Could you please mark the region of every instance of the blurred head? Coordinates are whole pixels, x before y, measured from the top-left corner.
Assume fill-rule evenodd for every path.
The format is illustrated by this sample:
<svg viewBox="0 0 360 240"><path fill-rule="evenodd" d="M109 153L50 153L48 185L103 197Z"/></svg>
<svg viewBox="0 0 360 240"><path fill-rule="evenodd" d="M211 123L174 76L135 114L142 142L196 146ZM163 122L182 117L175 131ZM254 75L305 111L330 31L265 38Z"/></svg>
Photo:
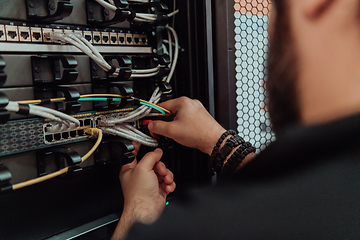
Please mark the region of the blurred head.
<svg viewBox="0 0 360 240"><path fill-rule="evenodd" d="M277 133L287 126L294 124L312 124L325 122L357 112L360 107L360 54L360 0L272 0L272 8L270 12L269 34L270 40L268 63L268 78L266 83L267 93L269 98L268 107L274 131Z"/></svg>

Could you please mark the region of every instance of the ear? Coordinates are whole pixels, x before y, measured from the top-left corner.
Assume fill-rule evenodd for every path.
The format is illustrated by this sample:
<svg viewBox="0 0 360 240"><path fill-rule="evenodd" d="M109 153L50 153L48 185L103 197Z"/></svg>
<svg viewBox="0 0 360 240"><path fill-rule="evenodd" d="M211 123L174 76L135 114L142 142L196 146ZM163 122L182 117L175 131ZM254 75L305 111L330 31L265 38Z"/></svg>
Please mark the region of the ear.
<svg viewBox="0 0 360 240"><path fill-rule="evenodd" d="M304 14L309 18L314 19L316 19L322 16L329 8L335 0L301 0Z"/></svg>

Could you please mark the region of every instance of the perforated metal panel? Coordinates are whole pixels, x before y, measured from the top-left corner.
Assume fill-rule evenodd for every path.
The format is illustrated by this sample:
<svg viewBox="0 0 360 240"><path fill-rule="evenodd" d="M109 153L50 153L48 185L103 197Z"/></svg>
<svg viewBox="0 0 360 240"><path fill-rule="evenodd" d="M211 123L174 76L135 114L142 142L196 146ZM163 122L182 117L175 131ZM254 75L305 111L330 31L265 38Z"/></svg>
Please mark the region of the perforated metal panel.
<svg viewBox="0 0 360 240"><path fill-rule="evenodd" d="M267 26L270 0L235 0L234 8L235 10L235 38L236 42L235 46L236 50L235 54L236 56L237 99L238 132L243 135L245 140L250 142L260 151L276 138L271 130L271 125L266 107L266 98L265 94L264 83L266 76L266 62L268 47L268 37Z"/></svg>

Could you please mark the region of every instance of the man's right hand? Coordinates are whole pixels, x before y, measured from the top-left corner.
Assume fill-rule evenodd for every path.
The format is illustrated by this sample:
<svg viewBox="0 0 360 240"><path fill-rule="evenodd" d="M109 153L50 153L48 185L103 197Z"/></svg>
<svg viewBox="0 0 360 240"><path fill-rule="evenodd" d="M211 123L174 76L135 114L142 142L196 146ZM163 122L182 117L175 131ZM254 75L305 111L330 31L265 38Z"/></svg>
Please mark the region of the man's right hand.
<svg viewBox="0 0 360 240"><path fill-rule="evenodd" d="M151 122L148 127L151 132L168 137L185 146L198 149L210 155L219 138L226 130L219 124L215 120L198 100L192 100L186 97L180 97L182 98L174 99L160 104L158 105L171 111L174 116L173 120L169 122L161 121L159 120Z"/></svg>

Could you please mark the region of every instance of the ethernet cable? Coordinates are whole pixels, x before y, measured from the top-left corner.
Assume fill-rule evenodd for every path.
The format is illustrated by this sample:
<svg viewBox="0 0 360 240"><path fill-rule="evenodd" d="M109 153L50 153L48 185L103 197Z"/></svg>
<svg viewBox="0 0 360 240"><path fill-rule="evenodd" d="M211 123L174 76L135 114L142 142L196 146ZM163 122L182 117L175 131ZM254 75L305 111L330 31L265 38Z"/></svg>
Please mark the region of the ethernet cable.
<svg viewBox="0 0 360 240"><path fill-rule="evenodd" d="M28 114L36 115L42 117L61 123L66 125L72 129L77 127L81 125L80 124L79 120L76 119L68 115L58 111L48 108L40 106L30 105L25 105L28 109ZM4 108L7 110L11 112L19 112L21 108L21 106L16 102L10 101L6 107Z"/></svg>
<svg viewBox="0 0 360 240"><path fill-rule="evenodd" d="M37 178L27 181L21 183L15 184L12 187L13 190L15 190L29 186L46 181L47 180L51 179L66 173L69 171L70 167L66 167L56 172ZM84 155L81 159L81 163L82 163L86 160L93 154L100 144L102 140L103 135L102 130L94 128L87 128L89 129L85 129L85 133L90 134L89 138L97 136L98 137L96 142L94 145L87 154Z"/></svg>

